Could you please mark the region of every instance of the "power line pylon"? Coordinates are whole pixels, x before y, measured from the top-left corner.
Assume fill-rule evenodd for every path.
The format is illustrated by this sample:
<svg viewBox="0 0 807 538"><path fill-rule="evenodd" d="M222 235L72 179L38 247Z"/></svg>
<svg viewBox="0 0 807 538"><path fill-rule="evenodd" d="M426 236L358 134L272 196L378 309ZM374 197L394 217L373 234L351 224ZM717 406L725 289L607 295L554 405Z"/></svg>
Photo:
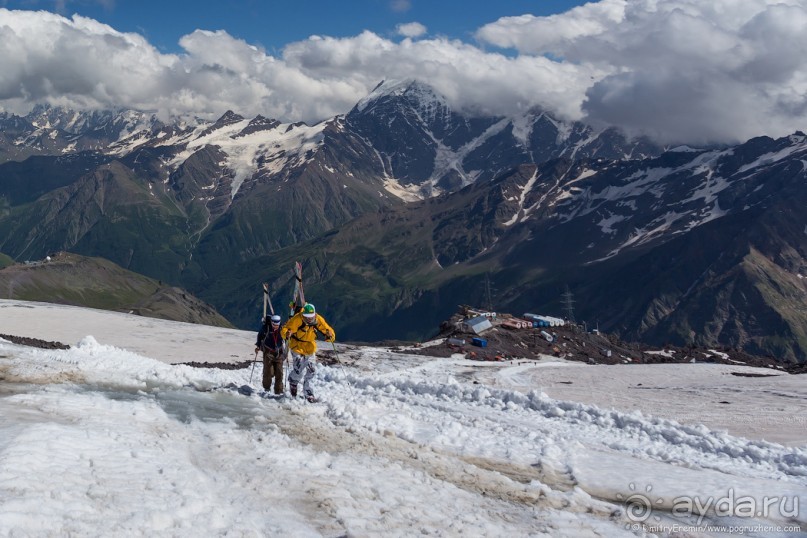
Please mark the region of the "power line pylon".
<svg viewBox="0 0 807 538"><path fill-rule="evenodd" d="M562 302L564 311L570 323L576 323L574 313L574 305L575 301L572 293L568 285L566 285L565 290L562 296L563 300Z"/></svg>

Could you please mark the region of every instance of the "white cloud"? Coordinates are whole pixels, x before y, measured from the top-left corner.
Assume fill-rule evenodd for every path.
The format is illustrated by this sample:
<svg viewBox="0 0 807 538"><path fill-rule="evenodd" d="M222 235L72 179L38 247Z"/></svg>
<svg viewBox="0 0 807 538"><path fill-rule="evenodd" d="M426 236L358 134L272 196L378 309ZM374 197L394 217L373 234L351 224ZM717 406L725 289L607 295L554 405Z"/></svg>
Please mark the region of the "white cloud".
<svg viewBox="0 0 807 538"><path fill-rule="evenodd" d="M477 39L497 46L514 48L522 54L545 55L583 66L596 66L607 75L593 78L583 108L589 121L615 123L668 142L740 141L759 134L782 135L804 128L807 121L807 12L803 1L787 0L631 0L601 0L549 17L522 16L501 19L478 30Z"/></svg>
<svg viewBox="0 0 807 538"><path fill-rule="evenodd" d="M603 0L596 3L590 3L572 9L562 14L543 17L537 17L530 15L503 18L480 29L476 34L479 39L500 47L513 47L526 54L543 54L547 52L553 52L556 44L569 42L583 37L601 34L609 27L623 19L627 0Z"/></svg>
<svg viewBox="0 0 807 538"><path fill-rule="evenodd" d="M317 36L288 45L280 58L220 31L197 30L179 40L184 54L164 55L138 34L122 33L93 20L75 16L70 19L49 13L0 9L0 50L7 64L0 74L0 107L23 112L39 101L78 107L101 107L122 106L177 114L190 113L214 118L229 108L245 115L261 114L283 120L317 121L348 110L384 78L419 78L433 85L454 104L499 114L520 111L539 103L569 117L580 115L580 108L592 69L569 64L558 64L541 57L522 56L514 58L486 51L465 43L444 38L392 41L367 31L348 39Z"/></svg>
<svg viewBox="0 0 807 538"><path fill-rule="evenodd" d="M784 135L807 126L807 11L802 1L730 0L603 0L548 17L523 16L503 18L480 29L476 37L481 43L514 49L517 54L503 54L457 40L422 37L427 29L419 23L400 24L397 29L405 38L398 43L368 31L344 39L318 35L286 46L278 57L221 31L196 30L180 39L182 54L162 54L140 34L126 33L78 15L68 19L51 13L0 9L0 108L25 112L37 101L83 108L117 106L215 118L229 108L245 115L261 114L282 120L316 121L347 111L382 79L418 78L432 85L454 105L497 114L511 114L538 105L565 118L620 125L671 142L737 141L761 134Z"/></svg>
<svg viewBox="0 0 807 538"><path fill-rule="evenodd" d="M397 33L400 35L411 38L419 37L427 33L427 27L420 23L416 22L410 22L412 23L399 24L396 28Z"/></svg>
<svg viewBox="0 0 807 538"><path fill-rule="evenodd" d="M521 56L514 58L486 52L476 47L457 41L440 38L413 41L408 38L397 44L369 32L365 32L356 37L341 39L318 37L286 46L283 57L289 67L296 69L309 76L350 81L369 89L382 79L418 78L431 84L455 106L474 109L495 114L512 114L538 104L554 110L565 117L577 117L581 115L580 106L592 73L600 74L597 69L553 62L543 57Z"/></svg>

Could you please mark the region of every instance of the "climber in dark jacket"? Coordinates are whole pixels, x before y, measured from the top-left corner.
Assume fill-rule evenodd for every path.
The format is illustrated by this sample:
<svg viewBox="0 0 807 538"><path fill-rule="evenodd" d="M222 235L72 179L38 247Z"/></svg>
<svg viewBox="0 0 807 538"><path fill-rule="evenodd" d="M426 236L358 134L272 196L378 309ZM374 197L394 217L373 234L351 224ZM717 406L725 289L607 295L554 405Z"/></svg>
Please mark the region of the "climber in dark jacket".
<svg viewBox="0 0 807 538"><path fill-rule="evenodd" d="M263 377L262 382L264 390L270 391L272 387L272 379L274 376L274 394L279 395L284 394L283 371L283 361L285 348L284 341L280 334L280 327L281 319L279 315L267 316L258 334L256 344L256 352L260 350L263 351Z"/></svg>

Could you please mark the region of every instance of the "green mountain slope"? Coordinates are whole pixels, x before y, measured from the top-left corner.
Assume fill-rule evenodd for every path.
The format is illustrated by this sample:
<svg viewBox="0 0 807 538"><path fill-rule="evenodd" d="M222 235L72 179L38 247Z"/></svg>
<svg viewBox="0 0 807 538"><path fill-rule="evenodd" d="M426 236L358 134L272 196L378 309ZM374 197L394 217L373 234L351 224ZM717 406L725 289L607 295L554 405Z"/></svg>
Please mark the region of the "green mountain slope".
<svg viewBox="0 0 807 538"><path fill-rule="evenodd" d="M261 281L268 281L279 298L283 300L291 295L293 261L303 262L306 296L341 331L340 338L368 341L390 338L421 338L434 334L442 321L455 311L458 304L483 301L483 283L489 271L500 269L496 259L483 255L503 234L510 201L505 188L509 182L525 181L522 174L515 174L494 185L473 185L453 195L395 207L386 207L367 213L316 239L300 243L232 266L226 278L212 278L191 290L212 304L238 326L251 327L259 304ZM517 240L520 232L514 232L508 241Z"/></svg>
<svg viewBox="0 0 807 538"><path fill-rule="evenodd" d="M16 259L39 258L45 253L64 250L106 258L126 268L175 283L179 282L179 275L189 255L190 245L187 230L194 226L191 220L171 198L119 162L112 161L79 178L68 186L51 191L33 202L13 207L0 219L0 235L3 251L15 253Z"/></svg>
<svg viewBox="0 0 807 538"><path fill-rule="evenodd" d="M224 327L233 327L230 323L208 305L182 289L163 285L158 281L124 269L107 260L60 252L49 261L11 265L0 270L0 298L58 303L131 313L144 316Z"/></svg>
<svg viewBox="0 0 807 538"><path fill-rule="evenodd" d="M7 255L0 252L0 269L2 269L15 263L14 259Z"/></svg>

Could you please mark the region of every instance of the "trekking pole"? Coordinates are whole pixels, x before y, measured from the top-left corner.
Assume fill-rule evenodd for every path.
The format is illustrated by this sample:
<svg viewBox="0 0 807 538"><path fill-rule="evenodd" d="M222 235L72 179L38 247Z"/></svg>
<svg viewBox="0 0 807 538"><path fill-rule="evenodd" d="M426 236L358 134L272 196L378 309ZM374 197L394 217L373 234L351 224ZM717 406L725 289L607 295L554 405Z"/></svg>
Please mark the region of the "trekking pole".
<svg viewBox="0 0 807 538"><path fill-rule="evenodd" d="M336 358L337 363L339 364L345 378L351 394L351 397L355 399L355 397L352 390L352 386L350 382L348 381L347 380L347 375L342 364L335 346L335 342L331 342L333 347L333 348Z"/></svg>
<svg viewBox="0 0 807 538"><path fill-rule="evenodd" d="M291 351L289 345L288 346L289 339L285 340L286 353L285 362L286 364L284 380L284 394L288 385L289 371L289 358Z"/></svg>
<svg viewBox="0 0 807 538"><path fill-rule="evenodd" d="M255 357L253 361L253 367L251 372L249 384L251 385L254 372L255 365L257 361L257 358L258 352L256 349L255 356Z"/></svg>

